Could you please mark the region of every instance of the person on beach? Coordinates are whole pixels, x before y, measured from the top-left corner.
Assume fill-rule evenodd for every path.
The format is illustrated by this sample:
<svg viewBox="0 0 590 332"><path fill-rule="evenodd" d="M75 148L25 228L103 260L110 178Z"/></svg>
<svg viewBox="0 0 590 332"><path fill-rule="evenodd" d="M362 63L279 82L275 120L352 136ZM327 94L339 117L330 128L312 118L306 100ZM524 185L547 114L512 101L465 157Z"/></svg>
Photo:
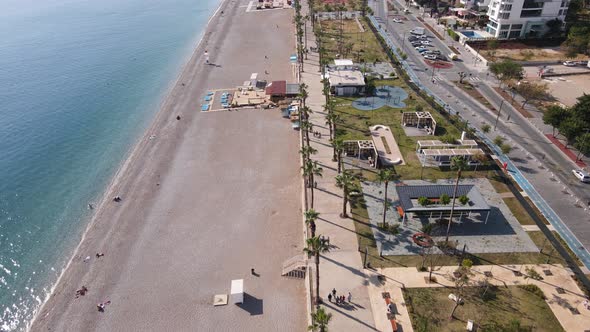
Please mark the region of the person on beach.
<svg viewBox="0 0 590 332"><path fill-rule="evenodd" d="M99 258L104 256L104 253L101 252L96 254L96 258Z"/></svg>
<svg viewBox="0 0 590 332"><path fill-rule="evenodd" d="M332 295L333 294L329 293L328 298L329 302L332 302Z"/></svg>
<svg viewBox="0 0 590 332"><path fill-rule="evenodd" d="M332 293L333 296L336 297L336 293L337 293L335 288L333 288Z"/></svg>
<svg viewBox="0 0 590 332"><path fill-rule="evenodd" d="M205 58L206 64L209 64L209 55L207 50L205 50Z"/></svg>
<svg viewBox="0 0 590 332"><path fill-rule="evenodd" d="M348 292L348 302L351 303L352 299L352 297L351 292Z"/></svg>

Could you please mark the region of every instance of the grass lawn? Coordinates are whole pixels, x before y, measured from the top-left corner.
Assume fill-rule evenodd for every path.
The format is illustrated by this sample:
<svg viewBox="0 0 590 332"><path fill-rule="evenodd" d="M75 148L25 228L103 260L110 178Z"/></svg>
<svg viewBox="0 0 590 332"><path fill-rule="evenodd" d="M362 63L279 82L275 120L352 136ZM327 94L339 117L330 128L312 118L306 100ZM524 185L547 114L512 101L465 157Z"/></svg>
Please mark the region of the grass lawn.
<svg viewBox="0 0 590 332"><path fill-rule="evenodd" d="M415 332L428 331L464 331L468 320L474 320L479 326L478 331L554 331L563 331L563 329L547 304L541 297L517 286L507 287L489 287L483 300L482 297L483 289L478 287L465 288L465 303L457 308L454 315L456 319L450 320L449 316L454 304L447 296L451 293L455 293L454 288L413 288L404 290L404 299L408 306ZM512 326L520 324L521 329L507 329L508 326Z"/></svg>
<svg viewBox="0 0 590 332"><path fill-rule="evenodd" d="M525 225L537 225L533 219L515 197L510 197L508 198L503 198L504 203L509 207L511 211L518 220L520 224Z"/></svg>
<svg viewBox="0 0 590 332"><path fill-rule="evenodd" d="M360 30L356 20L325 20L321 21L322 30L326 35L325 39L326 59L331 62L333 59L340 58L351 59L357 63L366 62L376 62L388 61L387 55L382 48L369 26L363 18L358 21L363 25L364 31ZM340 39L340 30L342 27L342 43L339 43Z"/></svg>

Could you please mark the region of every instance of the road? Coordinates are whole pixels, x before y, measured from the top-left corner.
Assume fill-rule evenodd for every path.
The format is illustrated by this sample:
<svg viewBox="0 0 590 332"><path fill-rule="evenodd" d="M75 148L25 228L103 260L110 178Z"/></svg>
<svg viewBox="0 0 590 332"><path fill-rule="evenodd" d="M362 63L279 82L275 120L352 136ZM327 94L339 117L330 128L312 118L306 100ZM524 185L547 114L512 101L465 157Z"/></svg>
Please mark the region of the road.
<svg viewBox="0 0 590 332"><path fill-rule="evenodd" d="M563 236L570 245L575 244L575 249L590 262L590 255L585 248L590 248L590 214L584 203L590 201L590 191L587 186L576 181L571 174L571 169L576 167L573 162L566 157L528 120L523 117L505 102L495 131L486 134L490 140L497 136L503 136L513 149L509 156L514 166L518 168L523 177L540 195L550 208L540 207L547 217L551 209L555 212L553 216L559 219L565 224ZM387 14L384 0L370 2L378 21L386 29L391 41L408 56L406 60L419 79L420 83L435 94L448 105L459 112L462 117L476 127L486 123L493 126L496 121L497 114L467 95L452 82L459 80L459 72L469 73L465 79L478 86L479 90L498 110L502 99L491 89L492 80L481 63L475 62L473 56L462 48L459 44L449 39L443 42L426 29L429 39L435 48L445 54L452 53L446 43L451 43L461 51L462 61L454 61L452 68L434 70L424 62L423 58L408 42L409 31L416 27L425 27L416 17L422 14L416 13L398 16L406 19L401 23L394 23ZM444 36L442 29L433 26L440 35ZM402 3L395 3L396 8L403 8Z"/></svg>

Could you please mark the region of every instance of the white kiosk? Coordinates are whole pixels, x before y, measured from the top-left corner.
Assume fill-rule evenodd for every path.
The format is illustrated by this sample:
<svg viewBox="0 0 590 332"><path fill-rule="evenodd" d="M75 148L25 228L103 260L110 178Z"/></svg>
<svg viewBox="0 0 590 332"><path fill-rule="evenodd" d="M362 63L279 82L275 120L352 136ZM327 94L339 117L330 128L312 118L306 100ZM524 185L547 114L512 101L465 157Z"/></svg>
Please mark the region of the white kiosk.
<svg viewBox="0 0 590 332"><path fill-rule="evenodd" d="M244 297L243 279L238 279L236 280L232 280L231 283L231 290L230 294L232 303L236 304L241 303L243 303Z"/></svg>

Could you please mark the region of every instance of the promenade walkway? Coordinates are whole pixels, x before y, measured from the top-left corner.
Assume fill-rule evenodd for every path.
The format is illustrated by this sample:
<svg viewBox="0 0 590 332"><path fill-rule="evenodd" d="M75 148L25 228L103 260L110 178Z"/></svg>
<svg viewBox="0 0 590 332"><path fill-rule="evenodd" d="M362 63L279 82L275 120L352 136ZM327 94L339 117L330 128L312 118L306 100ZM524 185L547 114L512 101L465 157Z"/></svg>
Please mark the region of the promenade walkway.
<svg viewBox="0 0 590 332"><path fill-rule="evenodd" d="M323 176L317 179L315 195L314 209L321 214L317 223L316 233L330 238L331 249L329 253L322 255L320 265L320 294L326 303L324 308L333 315L328 329L335 331L376 331L373 319L367 286L369 279L362 265L361 256L358 251L357 236L352 219L342 219L339 215L342 209L342 190L336 187L335 180L337 173L337 164L332 161L332 150L329 140L329 129L325 124L325 113L323 109L325 98L322 93L323 87L321 81L319 66L319 57L317 53L311 51L304 63L304 71L301 77L301 81L309 86L307 104L311 108L310 121L314 126L313 130L322 133L322 138L311 137L311 146L319 151L311 158L317 161L323 169ZM350 291L352 295L352 303L344 305L338 305L327 302L327 295L335 288L338 295L347 295ZM312 32L311 22L307 21L307 48L316 47L315 37ZM303 2L302 15L308 14L307 2Z"/></svg>
<svg viewBox="0 0 590 332"><path fill-rule="evenodd" d="M570 276L572 272L560 265L509 265L505 266L489 265L482 265L472 267L473 276L471 278L473 284L486 279L484 272L488 271L492 273L492 277L488 279L491 284L502 286L509 286L527 284L534 284L541 288L547 298L547 303L563 327L565 331L580 332L585 331L590 325L590 310L584 308L583 302L585 298L583 293L575 282ZM437 279L437 283L426 283L424 277L428 277L428 272L417 272L416 267L406 268L392 268L380 269L379 273L385 277L384 284L378 283L375 276L370 282L369 291L375 309L374 314L377 327L381 332L389 323L386 318L386 309L382 296L382 292L389 292L397 312L398 321L403 327L404 332L412 331L411 327L404 324L408 319L408 312L402 294L402 288L445 287L455 287L450 276L457 266L445 266L433 272L433 276ZM527 267L535 269L544 279L539 281L515 275L514 271L520 271L524 276ZM580 314L574 314L571 310L577 309ZM550 271L551 275L546 275L543 271Z"/></svg>

